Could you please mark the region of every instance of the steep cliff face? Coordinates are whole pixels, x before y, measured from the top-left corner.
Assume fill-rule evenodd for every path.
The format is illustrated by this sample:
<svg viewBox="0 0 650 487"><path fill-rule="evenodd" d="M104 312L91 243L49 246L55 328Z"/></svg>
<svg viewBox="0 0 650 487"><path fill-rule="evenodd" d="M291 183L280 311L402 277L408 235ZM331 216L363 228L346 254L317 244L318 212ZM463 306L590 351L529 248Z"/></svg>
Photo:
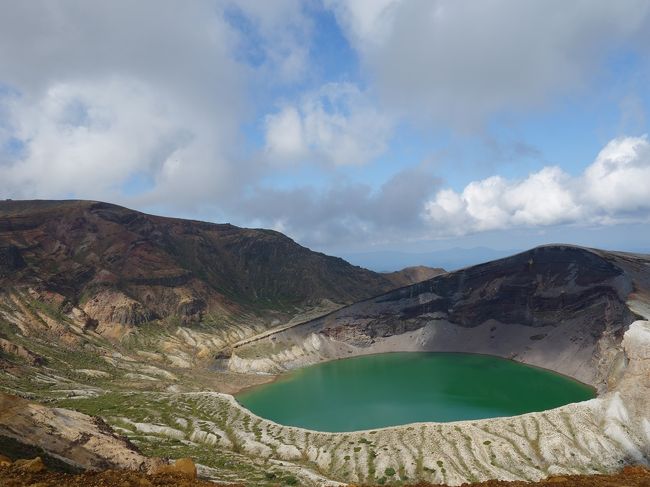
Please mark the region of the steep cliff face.
<svg viewBox="0 0 650 487"><path fill-rule="evenodd" d="M4 290L28 286L63 296L67 306L76 306L102 326L113 324L131 326L157 319L174 317L185 323L199 322L205 317L226 317L247 312L259 314L270 312L280 316L295 314L295 309L317 305L326 301L345 305L383 292L395 287L386 277L349 264L341 259L313 252L275 231L246 229L227 224L216 224L153 216L104 203L81 201L0 201L0 284Z"/></svg>
<svg viewBox="0 0 650 487"><path fill-rule="evenodd" d="M649 285L647 279L650 260L648 256L604 252L576 247L556 245L540 247L511 257L441 275L427 281L393 291L342 309L327 316L265 339L265 343L251 343L235 350L231 363L232 369L280 370L330 358L395 350L456 351L493 354L553 369L602 388L606 386L612 367L621 353L621 340L626 329L647 301ZM258 358L255 348L263 348L268 353Z"/></svg>
<svg viewBox="0 0 650 487"><path fill-rule="evenodd" d="M625 334L622 344L625 352L625 363L621 370L621 377L615 387L627 400L627 405L631 412L644 418L642 428L647 436L648 448L646 455L650 458L650 321L640 320L633 323Z"/></svg>
<svg viewBox="0 0 650 487"><path fill-rule="evenodd" d="M495 319L505 324L519 324L532 327L543 327L571 319L577 314L589 309L593 311L596 329L602 329L607 321L613 321L624 313L623 298L632 291L631 280L620 267L592 252L579 248L564 246L537 247L536 249L504 259L464 269L387 295L378 299L376 303L387 303L428 296L420 302L399 308L400 319L415 318L433 313L461 326L475 327L489 319Z"/></svg>

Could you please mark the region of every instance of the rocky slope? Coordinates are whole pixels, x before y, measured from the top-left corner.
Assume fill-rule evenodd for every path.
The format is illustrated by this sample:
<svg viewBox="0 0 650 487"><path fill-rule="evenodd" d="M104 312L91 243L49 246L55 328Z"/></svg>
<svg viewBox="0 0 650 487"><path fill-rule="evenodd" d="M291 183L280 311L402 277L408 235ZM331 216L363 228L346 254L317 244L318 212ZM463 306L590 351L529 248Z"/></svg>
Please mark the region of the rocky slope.
<svg viewBox="0 0 650 487"><path fill-rule="evenodd" d="M559 245L541 247L507 258L453 272L352 305L312 321L235 349L229 363L231 370L256 370L262 372L276 372L328 359L388 351L454 351L492 354L555 370L605 390L609 382L616 382L619 362L622 358L621 341L626 328L647 309L650 301L650 256L608 252Z"/></svg>
<svg viewBox="0 0 650 487"><path fill-rule="evenodd" d="M195 479L190 479L185 476L176 474L147 474L140 472L110 470L99 472L87 472L76 474L70 474L57 472L43 471L32 472L26 471L20 466L11 465L0 469L0 484L4 487L109 487L214 487L225 484L217 484L207 481ZM230 487L245 487L242 483Z"/></svg>
<svg viewBox="0 0 650 487"><path fill-rule="evenodd" d="M591 475L615 472L627 464L650 464L650 321L635 321L624 335L622 346L624 358L620 381L611 391L595 399L546 411L511 417L449 423L420 423L374 430L343 433L325 433L280 425L256 416L238 404L231 395L201 391L183 393L137 392L110 392L58 401L61 406L101 413L108 423L127 436L147 454L162 450L173 458L188 456L197 459L201 475L223 481L243 481L251 485L273 485L276 478L295 477L301 485L375 484L381 482L398 485L414 480L451 485L495 479L537 481L550 476Z"/></svg>
<svg viewBox="0 0 650 487"><path fill-rule="evenodd" d="M134 487L213 487L217 484L199 480L192 480L180 475L161 474L157 475L149 475L137 472L119 471L90 472L81 474L68 474L45 471L36 473L22 471L20 467L12 466L2 469L0 464L0 480L7 487L31 487L35 485L42 487L59 487L63 485L67 487L103 487L114 485ZM606 475L577 475L555 476L537 482L509 481L492 480L473 484L474 487L557 487L559 483L564 487L648 487L650 483L650 470L640 466L629 466L624 468L618 473ZM444 487L442 484L421 483L407 485L415 487ZM285 479L283 483L289 485Z"/></svg>
<svg viewBox="0 0 650 487"><path fill-rule="evenodd" d="M101 445L86 414L100 417L134 446L131 468L139 468L141 457L195 458L201 476L223 482L271 485L284 478L294 478L302 485L338 485L342 483L377 483L388 468L399 474L385 482L399 483L416 479L453 485L492 478L537 480L550 475L610 473L629 463L648 463L650 456L650 328L638 317L650 318L650 257L565 246L542 247L505 259L438 276L394 291L387 278L305 249L277 233L149 216L107 204L86 202L4 202L0 206L0 390L52 406L0 404L0 434L6 442L30 437L32 447L86 469L113 459L92 449ZM240 406L231 395L243 387L273 379L272 374L319 361L367 353L399 350L432 350L488 353L547 367L595 385L601 394L596 400L518 417L446 424L427 423L363 432L331 434L286 427L259 418ZM124 445L107 437L106 444L121 452ZM378 295L343 308L343 303L373 295Z"/></svg>
<svg viewBox="0 0 650 487"><path fill-rule="evenodd" d="M38 459L2 463L3 459L0 454L0 484L6 487L59 487L64 485L68 487L103 487L112 486L135 487L215 487L217 484L192 478L181 473L169 473L151 474L122 470L110 470L98 472L87 472L74 474L51 471L39 465ZM560 484L564 487L648 487L650 483L650 469L640 466L626 466L618 473L594 475L575 475L553 476L536 482L491 480L473 484L473 487L556 487ZM441 484L433 484L426 482L420 482L416 484L404 484L413 487L446 487ZM292 485L294 477L274 479L279 483ZM231 484L231 487L244 487L243 484Z"/></svg>
<svg viewBox="0 0 650 487"><path fill-rule="evenodd" d="M212 314L223 315L246 311L293 311L293 307L319 304L324 300L340 303L349 303L378 294L394 287L390 280L380 275L349 264L341 259L310 251L276 231L246 229L227 224L215 224L148 215L105 203L82 201L2 201L0 205L0 283L2 287L32 285L62 296L62 306L78 306L95 322L102 324L136 325L159 318L176 317L184 322L198 322Z"/></svg>
<svg viewBox="0 0 650 487"><path fill-rule="evenodd" d="M215 224L148 215L110 204L85 201L0 201L0 366L9 356L41 364L45 359L33 351L35 342L43 341L96 355L108 355L123 343L149 354L148 359L186 368L205 362L231 344L269 329L320 315L349 303L395 288L395 284L384 276L349 264L341 259L313 252L276 231L239 228L228 224Z"/></svg>

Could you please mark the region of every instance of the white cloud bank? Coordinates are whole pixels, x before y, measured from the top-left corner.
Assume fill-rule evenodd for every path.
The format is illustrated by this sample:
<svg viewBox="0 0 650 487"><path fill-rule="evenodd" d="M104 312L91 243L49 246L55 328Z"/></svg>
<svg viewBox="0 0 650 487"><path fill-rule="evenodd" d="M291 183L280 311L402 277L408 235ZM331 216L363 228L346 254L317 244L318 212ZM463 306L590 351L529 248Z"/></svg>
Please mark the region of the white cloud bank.
<svg viewBox="0 0 650 487"><path fill-rule="evenodd" d="M650 221L650 145L647 136L639 137L623 137L612 140L601 151L594 162L578 177L572 177L557 167L546 167L522 180L509 180L496 176L469 183L460 193L449 189L440 190L432 199L425 204L424 217L431 226L433 235L462 235L481 231L505 229L519 226L536 227L570 223L607 224L631 221Z"/></svg>

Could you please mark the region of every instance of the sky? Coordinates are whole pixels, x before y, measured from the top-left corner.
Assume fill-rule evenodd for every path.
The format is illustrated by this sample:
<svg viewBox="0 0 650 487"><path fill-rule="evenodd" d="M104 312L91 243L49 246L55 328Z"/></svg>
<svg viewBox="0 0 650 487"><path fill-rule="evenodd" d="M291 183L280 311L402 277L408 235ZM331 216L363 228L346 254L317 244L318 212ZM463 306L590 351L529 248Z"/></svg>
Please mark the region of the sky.
<svg viewBox="0 0 650 487"><path fill-rule="evenodd" d="M561 242L624 250L650 251L650 1L554 0L523 2L519 0L271 0L150 0L105 2L81 0L0 1L0 198L25 199L79 198L106 201L152 213L277 230L313 249L347 257L383 251L420 253L453 248L523 249L544 243Z"/></svg>

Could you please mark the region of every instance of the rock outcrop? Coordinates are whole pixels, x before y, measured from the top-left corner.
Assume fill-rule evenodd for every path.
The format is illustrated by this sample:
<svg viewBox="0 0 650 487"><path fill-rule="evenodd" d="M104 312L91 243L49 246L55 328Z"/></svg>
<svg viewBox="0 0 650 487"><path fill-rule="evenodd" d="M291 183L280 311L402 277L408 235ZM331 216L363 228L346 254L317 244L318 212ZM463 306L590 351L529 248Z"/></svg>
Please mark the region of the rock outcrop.
<svg viewBox="0 0 650 487"><path fill-rule="evenodd" d="M43 357L39 356L39 355L32 352L23 346L12 342L3 338L0 338L0 351L18 358L25 361L31 365L42 365L44 361Z"/></svg>
<svg viewBox="0 0 650 487"><path fill-rule="evenodd" d="M126 439L116 434L103 420L70 410L58 408L49 408L41 404L31 402L8 394L0 393L0 438L7 438L24 445L39 448L50 456L78 468L86 470L101 470L109 468L116 468L146 471L160 466L162 460L146 458Z"/></svg>
<svg viewBox="0 0 650 487"><path fill-rule="evenodd" d="M650 321L644 321L640 320L633 323L626 332L622 343L625 354L626 364L623 369L623 375L615 389L627 398L627 407L636 414L644 418L643 427L650 443ZM646 453L650 456L650 450Z"/></svg>

